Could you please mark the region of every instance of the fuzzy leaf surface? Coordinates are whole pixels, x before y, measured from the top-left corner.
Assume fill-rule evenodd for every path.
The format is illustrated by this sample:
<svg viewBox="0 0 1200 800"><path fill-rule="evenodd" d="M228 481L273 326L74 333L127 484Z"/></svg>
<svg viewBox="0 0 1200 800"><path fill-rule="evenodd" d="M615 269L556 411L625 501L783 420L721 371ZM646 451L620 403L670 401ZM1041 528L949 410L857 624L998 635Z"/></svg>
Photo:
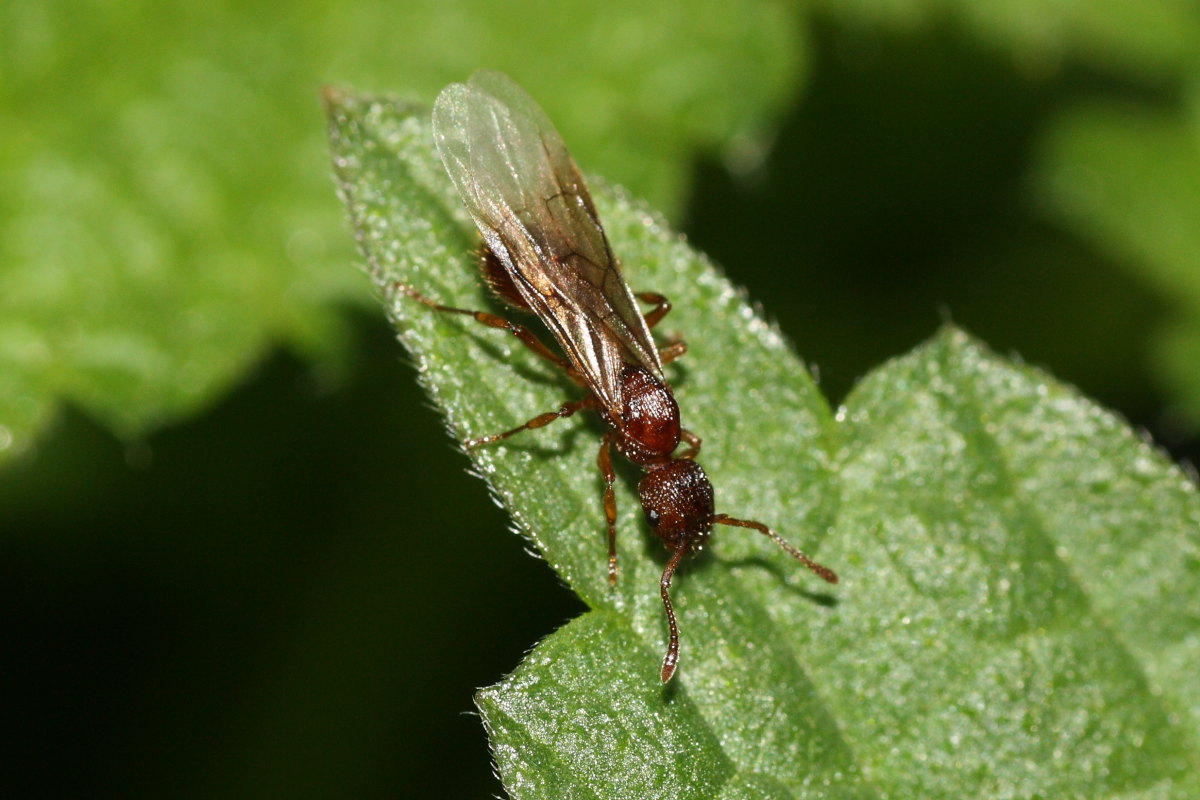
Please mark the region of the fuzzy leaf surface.
<svg viewBox="0 0 1200 800"><path fill-rule="evenodd" d="M1036 370L1009 363L953 328L866 378L835 417L803 364L721 273L637 202L595 183L592 192L627 277L637 290L663 291L676 305L659 330L686 335L690 353L670 371L686 425L705 437L701 459L716 488L718 511L763 520L840 572L844 582L831 591L757 534L718 529L709 549L678 574L673 590L684 644L680 672L667 688L656 680L666 632L656 588L665 555L640 521L631 469L618 484L621 577L615 590L607 586L600 479L594 466L598 421L577 418L475 453L473 462L523 534L593 610L543 640L510 676L477 696L502 780L513 798L879 798L1044 797L1181 798L1195 796L1200 701L1192 666L1200 656L1200 504L1194 484L1113 416ZM401 338L456 439L503 430L574 395L571 386L510 337L464 318L435 314L393 289L400 279L445 304L492 309L475 272L476 236L433 151L425 109L339 92L328 97L335 170L363 254Z"/></svg>

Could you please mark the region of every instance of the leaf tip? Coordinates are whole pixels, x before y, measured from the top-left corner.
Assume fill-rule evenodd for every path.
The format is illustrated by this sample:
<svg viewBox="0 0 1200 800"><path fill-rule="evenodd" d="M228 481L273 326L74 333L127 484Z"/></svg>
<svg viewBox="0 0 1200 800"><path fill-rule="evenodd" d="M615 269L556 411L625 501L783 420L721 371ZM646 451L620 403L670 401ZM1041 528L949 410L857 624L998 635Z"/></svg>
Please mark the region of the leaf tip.
<svg viewBox="0 0 1200 800"><path fill-rule="evenodd" d="M321 87L320 92L322 104L324 105L327 114L334 114L342 110L350 93L345 88L327 84Z"/></svg>

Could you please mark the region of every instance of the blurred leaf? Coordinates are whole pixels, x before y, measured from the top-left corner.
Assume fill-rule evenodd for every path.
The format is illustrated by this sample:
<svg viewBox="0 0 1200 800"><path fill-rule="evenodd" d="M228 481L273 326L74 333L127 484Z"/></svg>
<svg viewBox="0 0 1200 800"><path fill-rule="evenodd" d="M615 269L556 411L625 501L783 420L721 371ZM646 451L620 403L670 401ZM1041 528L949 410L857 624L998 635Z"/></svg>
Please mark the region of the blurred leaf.
<svg viewBox="0 0 1200 800"><path fill-rule="evenodd" d="M537 89L582 152L665 207L679 207L695 152L722 148L729 156L751 157L764 130L796 87L803 55L799 22L783 3L650 4L628 0L587 7L537 0L498 4L477 0L400 4L205 4L128 2L93 4L54 1L0 6L0 105L6 122L0 136L0 395L0 455L26 448L61 400L75 403L126 437L204 407L280 341L334 365L341 335L336 301L364 299L362 279L343 267L351 254L329 202L314 100L320 84L335 81L402 83L425 96L483 64L507 69Z"/></svg>
<svg viewBox="0 0 1200 800"><path fill-rule="evenodd" d="M819 5L857 35L841 37L840 57L849 65L867 65L879 56L870 32L917 28L947 31L985 43L1033 83L1119 98L1049 115L1043 163L1034 179L1049 196L1049 210L1092 246L1092 268L1103 272L1110 263L1134 266L1130 273L1179 309L1175 317L1167 321L1151 349L1136 340L1137 310L1128 306L1119 310L1126 340L1139 353L1149 349L1173 396L1164 416L1160 399L1149 400L1159 424L1181 438L1193 438L1200 425L1200 263L1196 242L1200 235L1200 113L1193 95L1192 108L1171 114L1171 104L1196 93L1200 71L1200 17L1194 0L1103 0L1083 3L1070 0L926 0L902 4L880 0L852 0ZM1090 343L1089 364L1056 363L1077 377L1084 377L1112 350ZM1083 292L1070 300L1076 308L1100 317L1105 300L1098 292ZM1063 282L1067 276L1042 253L1048 279ZM975 156L983 165L995 159L995 150ZM934 141L944 127L926 122ZM978 179L978 167L960 173ZM940 67L961 70L961 60Z"/></svg>
<svg viewBox="0 0 1200 800"><path fill-rule="evenodd" d="M619 481L621 581L607 588L593 421L564 423L475 454L476 465L523 533L593 610L543 641L511 676L478 696L501 776L513 798L1046 797L1186 798L1199 792L1200 691L1192 667L1200 657L1200 504L1194 484L1115 418L1041 373L997 358L954 328L866 378L835 419L800 362L720 273L640 205L611 190L593 186L601 214L635 287L665 291L677 305L664 327L688 335L689 355L672 372L686 424L707 437L702 457L718 492L718 510L765 520L842 572L844 583L832 595L813 594L813 578L759 537L718 530L709 556L693 559L675 583L683 644L682 669L670 687L656 683L666 628L655 589L664 553L645 533L629 482ZM329 98L335 169L364 254L399 332L456 438L499 430L560 403L570 387L518 344L465 320L433 314L389 288L400 277L441 301L476 308L489 303L473 273L475 235L434 154L424 110L340 93Z"/></svg>
<svg viewBox="0 0 1200 800"><path fill-rule="evenodd" d="M1055 70L1064 56L1071 56L1103 70L1132 74L1147 79L1171 78L1180 72L1197 68L1195 55L1200 44L1200 17L1192 0L1095 0L1083 3L1072 0L925 0L899 3L888 0L825 0L822 4L832 14L892 28L955 22L967 26L977 37L1013 54L1016 62L1035 75Z"/></svg>
<svg viewBox="0 0 1200 800"><path fill-rule="evenodd" d="M1159 363L1175 391L1179 413L1200 427L1200 117L1181 119L1129 105L1096 105L1077 108L1063 115L1048 133L1039 178L1051 211L1104 252L1112 253L1152 286L1175 308L1176 316L1165 327L1158 343Z"/></svg>

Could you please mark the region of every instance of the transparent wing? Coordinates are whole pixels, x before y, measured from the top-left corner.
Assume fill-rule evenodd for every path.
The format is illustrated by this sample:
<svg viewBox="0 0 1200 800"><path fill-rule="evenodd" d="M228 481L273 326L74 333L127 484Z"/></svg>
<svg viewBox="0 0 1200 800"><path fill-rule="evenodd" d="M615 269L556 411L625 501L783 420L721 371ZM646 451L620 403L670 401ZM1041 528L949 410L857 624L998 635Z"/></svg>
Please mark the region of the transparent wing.
<svg viewBox="0 0 1200 800"><path fill-rule="evenodd" d="M465 84L451 84L438 95L433 114L433 131L440 157L486 242L512 276L522 296L553 333L570 360L610 411L620 410L619 375L625 363L639 364L661 379L662 368L652 337L612 254L586 186L553 125L533 99L502 73L479 71Z"/></svg>

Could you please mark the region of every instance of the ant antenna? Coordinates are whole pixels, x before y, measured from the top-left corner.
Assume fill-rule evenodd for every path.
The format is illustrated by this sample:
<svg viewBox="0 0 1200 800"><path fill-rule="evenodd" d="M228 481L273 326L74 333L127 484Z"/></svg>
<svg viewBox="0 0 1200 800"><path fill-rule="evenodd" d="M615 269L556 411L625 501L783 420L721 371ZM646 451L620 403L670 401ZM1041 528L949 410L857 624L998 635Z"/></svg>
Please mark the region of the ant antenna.
<svg viewBox="0 0 1200 800"><path fill-rule="evenodd" d="M669 641L668 648L663 660L660 675L662 683L670 681L676 670L679 658L679 635L675 615L668 591L674 574L683 557L689 549L690 540L684 538L675 548L663 571L660 583L660 593L664 607L669 629ZM834 584L838 583L838 576L834 571L814 561L793 546L764 524L754 521L735 518L722 514L713 515L712 522L732 526L754 529L769 537L782 549L827 582Z"/></svg>
<svg viewBox="0 0 1200 800"><path fill-rule="evenodd" d="M690 541L685 538L679 542L666 565L660 581L660 593L665 610L669 628L669 645L663 660L660 675L662 684L668 683L676 670L679 658L679 636L675 616L668 592L674 572L689 548Z"/></svg>
<svg viewBox="0 0 1200 800"><path fill-rule="evenodd" d="M814 561L789 543L767 526L759 522L734 518L724 514L717 514L713 516L712 522L726 525L754 529L772 539L779 547L799 561L824 580L832 584L837 584L839 579L836 573L829 568Z"/></svg>

